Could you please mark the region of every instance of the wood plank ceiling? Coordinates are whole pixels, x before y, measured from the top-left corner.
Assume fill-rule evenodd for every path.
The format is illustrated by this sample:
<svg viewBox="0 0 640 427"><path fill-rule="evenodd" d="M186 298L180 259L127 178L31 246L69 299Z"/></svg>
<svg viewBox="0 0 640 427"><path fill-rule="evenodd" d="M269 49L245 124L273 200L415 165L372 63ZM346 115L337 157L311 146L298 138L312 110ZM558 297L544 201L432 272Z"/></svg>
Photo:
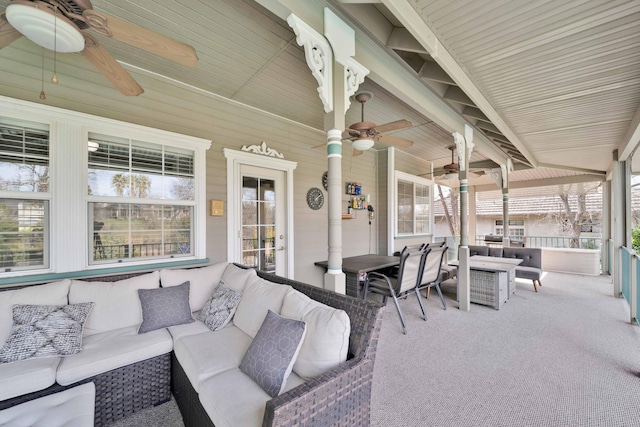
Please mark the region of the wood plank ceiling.
<svg viewBox="0 0 640 427"><path fill-rule="evenodd" d="M637 132L640 101L640 2L627 0L576 0L564 2L541 0L514 1L498 0L449 0L445 1L423 0L365 2L342 0L343 8L365 25L371 25L373 15L383 15L395 28L386 40L378 33L378 39L392 49L435 90L472 121L509 154L521 143L522 152L533 165L604 173L610 166L614 149L624 149L633 132ZM445 73L440 65L451 66L430 57L427 48L410 37L433 33L459 68L459 75ZM483 111L475 117L467 113L480 97L485 98L493 112ZM406 16L397 16L404 5L418 16L423 26L411 24ZM497 117L502 121L486 126L491 117ZM464 78L470 79L472 85L464 84Z"/></svg>
<svg viewBox="0 0 640 427"><path fill-rule="evenodd" d="M520 165L545 166L521 175L526 180L576 175L588 171L606 171L614 149L620 148L640 103L640 4L636 1L612 0L574 0L569 2L484 0L412 1L383 0L374 4L350 4L347 0L329 3L353 18L352 25L364 28L391 52L403 65L421 74L426 85ZM202 2L163 0L110 1L93 0L94 9L193 45L201 59L195 68L183 66L99 35L97 39L137 78L165 80L233 100L319 130L323 129L323 110L316 91L317 86L305 62L303 50L295 43L295 35L285 22L252 0L214 0ZM379 124L408 118L415 127L392 134L415 141L413 146L403 151L441 167L452 159L446 147L452 143L450 132L433 123L426 113L421 114L369 79L360 87L376 94L365 106L365 119ZM433 31L494 111L484 111L473 97L422 48L403 50L403 45L395 46L390 34L407 33L402 19L391 12L391 3L408 3L426 28ZM119 95L80 54L58 55L59 68L74 85L69 91L81 89L113 109ZM23 38L0 51L0 80L10 80L11 73L28 73L32 86L19 89L39 92L41 49ZM360 121L360 105L353 101L346 118L347 124ZM472 162L486 161L482 153L474 152ZM0 94L15 95L15 88L6 86ZM0 13L10 1L0 0ZM478 183L493 182L485 176ZM386 145L378 143L374 149L384 149ZM368 27L376 19L380 25ZM518 180L518 171L511 178Z"/></svg>

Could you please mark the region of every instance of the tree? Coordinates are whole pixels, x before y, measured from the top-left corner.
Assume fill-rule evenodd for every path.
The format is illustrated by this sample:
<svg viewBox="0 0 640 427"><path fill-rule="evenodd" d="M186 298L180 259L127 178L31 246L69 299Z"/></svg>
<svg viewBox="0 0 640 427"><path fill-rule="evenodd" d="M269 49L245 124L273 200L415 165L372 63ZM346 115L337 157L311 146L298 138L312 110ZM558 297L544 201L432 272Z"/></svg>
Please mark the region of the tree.
<svg viewBox="0 0 640 427"><path fill-rule="evenodd" d="M442 186L438 184L437 187L439 195L439 200L442 204L444 213L452 236L458 236L459 234L460 221L459 216L459 195L457 192L450 190L446 197L443 192ZM447 199L450 202L447 204Z"/></svg>
<svg viewBox="0 0 640 427"><path fill-rule="evenodd" d="M592 212L587 209L587 193L597 190L599 183L586 183L588 184L579 183L573 192L571 185L567 186L563 185L559 186L558 197L561 203L562 209L561 213L553 213L550 217L554 217L560 222L561 230L569 235L571 248L580 248L580 236L584 227L589 227L593 224L598 222L597 216L601 212Z"/></svg>
<svg viewBox="0 0 640 427"><path fill-rule="evenodd" d="M119 174L115 174L112 178L112 186L115 190L118 197L123 197L124 195L124 190L127 186L129 182L129 181L128 177L121 173L117 173Z"/></svg>

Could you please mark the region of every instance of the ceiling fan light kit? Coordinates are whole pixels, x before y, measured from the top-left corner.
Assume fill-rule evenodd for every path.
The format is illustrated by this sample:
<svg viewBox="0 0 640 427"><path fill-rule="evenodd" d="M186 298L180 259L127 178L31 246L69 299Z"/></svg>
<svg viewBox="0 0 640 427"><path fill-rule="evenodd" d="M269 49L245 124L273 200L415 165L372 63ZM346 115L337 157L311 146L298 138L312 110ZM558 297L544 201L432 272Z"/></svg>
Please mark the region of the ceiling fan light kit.
<svg viewBox="0 0 640 427"><path fill-rule="evenodd" d="M6 8L6 17L11 25L26 37L35 43L47 49L65 53L78 52L82 51L85 46L84 37L75 25L66 18L60 14L55 14L45 7L39 7L35 4L31 5L16 3L11 3Z"/></svg>
<svg viewBox="0 0 640 427"><path fill-rule="evenodd" d="M42 47L54 51L54 74L51 82L57 83L57 76L55 72L55 52L63 53L80 52L114 86L123 94L129 96L138 96L144 91L116 59L100 44L98 39L89 34L86 30L92 31L100 35L146 51L186 66L196 66L198 59L197 53L192 46L110 15L94 10L90 0L10 0L4 12L0 14L0 49L5 47L22 36ZM41 90L41 100L46 98Z"/></svg>
<svg viewBox="0 0 640 427"><path fill-rule="evenodd" d="M354 140L352 144L352 148L355 150L365 151L368 150L374 146L374 140L369 138L361 138Z"/></svg>

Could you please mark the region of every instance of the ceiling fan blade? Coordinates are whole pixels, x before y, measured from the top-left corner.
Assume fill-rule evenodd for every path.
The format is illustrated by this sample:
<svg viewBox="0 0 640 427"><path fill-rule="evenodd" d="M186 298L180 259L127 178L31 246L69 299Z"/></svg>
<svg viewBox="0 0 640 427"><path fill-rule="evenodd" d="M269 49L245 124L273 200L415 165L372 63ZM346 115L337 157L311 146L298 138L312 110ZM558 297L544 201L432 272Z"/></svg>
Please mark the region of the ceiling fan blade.
<svg viewBox="0 0 640 427"><path fill-rule="evenodd" d="M360 150L353 149L353 151L352 156L355 157L363 154L363 152L364 151Z"/></svg>
<svg viewBox="0 0 640 427"><path fill-rule="evenodd" d="M377 132L382 133L397 130L408 128L414 126L410 121L402 119L400 120L384 124L377 126L374 128Z"/></svg>
<svg viewBox="0 0 640 427"><path fill-rule="evenodd" d="M402 148L407 148L413 146L413 141L389 135L380 135L378 138L379 141L387 144Z"/></svg>
<svg viewBox="0 0 640 427"><path fill-rule="evenodd" d="M144 91L122 66L117 62L105 48L98 44L94 38L84 33L85 41L85 49L81 52L98 70L105 77L123 94L127 96L137 96L144 92Z"/></svg>
<svg viewBox="0 0 640 427"><path fill-rule="evenodd" d="M2 13L0 16L0 49L5 47L22 36L22 34L11 25L6 18L6 14Z"/></svg>
<svg viewBox="0 0 640 427"><path fill-rule="evenodd" d="M91 28L101 34L119 41L188 66L194 66L198 63L198 58L194 48L189 45L117 18L90 10L85 10L83 13L87 23Z"/></svg>

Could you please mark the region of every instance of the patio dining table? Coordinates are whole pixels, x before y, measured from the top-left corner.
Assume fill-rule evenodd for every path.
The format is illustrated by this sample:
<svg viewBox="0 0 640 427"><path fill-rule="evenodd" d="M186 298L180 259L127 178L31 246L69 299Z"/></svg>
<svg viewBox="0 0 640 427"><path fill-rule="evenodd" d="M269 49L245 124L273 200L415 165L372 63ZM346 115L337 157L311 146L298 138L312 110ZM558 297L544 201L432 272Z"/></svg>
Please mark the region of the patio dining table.
<svg viewBox="0 0 640 427"><path fill-rule="evenodd" d="M359 278L369 272L382 270L399 265L400 258L396 256L390 256L371 254L362 255L343 258L342 263L342 270L346 276L346 295L362 298L362 292ZM318 261L313 264L321 267L328 268L328 261Z"/></svg>

